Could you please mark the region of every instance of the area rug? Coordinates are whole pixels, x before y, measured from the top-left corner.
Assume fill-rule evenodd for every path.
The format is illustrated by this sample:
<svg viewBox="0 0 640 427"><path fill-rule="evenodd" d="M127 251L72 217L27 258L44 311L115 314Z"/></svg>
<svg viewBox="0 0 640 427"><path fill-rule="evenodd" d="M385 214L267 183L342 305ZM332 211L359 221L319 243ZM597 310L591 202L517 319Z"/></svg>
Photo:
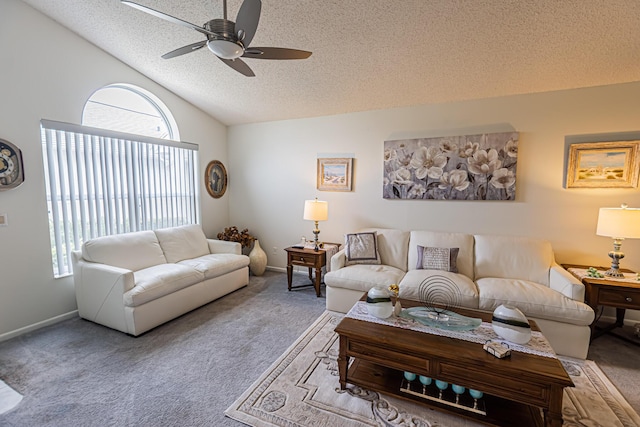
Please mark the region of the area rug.
<svg viewBox="0 0 640 427"><path fill-rule="evenodd" d="M0 414L6 413L18 405L24 396L17 392L0 380Z"/></svg>
<svg viewBox="0 0 640 427"><path fill-rule="evenodd" d="M338 341L334 329L343 316L326 310L269 369L224 412L226 416L251 426L259 427L288 426L354 427L367 426L407 426L424 427L447 426L456 427L481 425L474 421L430 409L420 405L353 386L344 391L339 388L337 367ZM594 362L575 359L563 358L562 362L573 380L576 388L566 388L563 406L564 426L605 426L640 427L640 418Z"/></svg>

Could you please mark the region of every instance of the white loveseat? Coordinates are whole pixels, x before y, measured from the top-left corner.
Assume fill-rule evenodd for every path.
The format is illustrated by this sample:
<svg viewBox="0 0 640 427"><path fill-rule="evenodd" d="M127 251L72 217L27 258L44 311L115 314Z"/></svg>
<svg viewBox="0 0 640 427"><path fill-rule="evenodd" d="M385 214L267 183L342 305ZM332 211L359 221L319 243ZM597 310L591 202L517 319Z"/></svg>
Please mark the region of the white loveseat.
<svg viewBox="0 0 640 427"><path fill-rule="evenodd" d="M363 264L347 265L346 247L331 258L331 271L325 275L327 309L346 313L361 296L371 288L378 285L387 286L396 282L400 288L400 297L420 301L419 287L423 281L436 275L450 279L454 282L459 293L458 304L464 307L490 311L505 303L515 305L530 319L535 320L557 354L586 359L590 337L590 325L594 318L594 311L584 301L584 285L556 263L551 246L547 241L523 237L479 235L423 231L406 231L391 229L370 229L362 231L376 232L380 264ZM457 259L457 273L430 269L418 269L418 246L434 248L459 248Z"/></svg>
<svg viewBox="0 0 640 427"><path fill-rule="evenodd" d="M72 258L76 298L80 317L135 336L231 292L248 284L249 278L249 258L241 253L240 243L207 239L199 225L188 225L173 228L127 233L96 238L83 243L81 251L73 251Z"/></svg>

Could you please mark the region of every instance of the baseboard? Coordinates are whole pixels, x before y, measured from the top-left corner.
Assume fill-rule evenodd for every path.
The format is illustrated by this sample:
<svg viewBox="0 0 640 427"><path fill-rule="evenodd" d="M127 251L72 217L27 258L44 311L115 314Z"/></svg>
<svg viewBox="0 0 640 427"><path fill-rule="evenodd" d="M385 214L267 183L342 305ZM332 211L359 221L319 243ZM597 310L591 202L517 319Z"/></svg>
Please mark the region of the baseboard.
<svg viewBox="0 0 640 427"><path fill-rule="evenodd" d="M5 333L0 335L0 342L5 341L18 336L25 334L50 325L78 316L78 310L73 311L30 325Z"/></svg>

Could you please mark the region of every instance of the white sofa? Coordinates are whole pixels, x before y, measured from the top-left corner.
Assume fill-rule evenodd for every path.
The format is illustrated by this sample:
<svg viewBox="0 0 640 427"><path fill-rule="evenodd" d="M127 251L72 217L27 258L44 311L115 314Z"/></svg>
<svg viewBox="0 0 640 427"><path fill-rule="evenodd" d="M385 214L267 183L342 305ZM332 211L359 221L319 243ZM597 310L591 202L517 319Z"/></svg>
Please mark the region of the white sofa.
<svg viewBox="0 0 640 427"><path fill-rule="evenodd" d="M241 253L240 243L207 239L199 225L188 225L173 228L127 233L96 238L84 243L80 251L73 251L72 258L76 298L80 317L135 336L143 333L157 326L244 286L249 282L249 258Z"/></svg>
<svg viewBox="0 0 640 427"><path fill-rule="evenodd" d="M547 241L523 237L478 235L423 231L406 231L391 229L370 229L362 231L376 232L380 264L363 264L347 265L346 247L331 258L331 271L325 275L326 291L326 309L345 313L371 288L378 285L387 286L396 282L400 288L400 297L420 301L419 291L420 285L424 280L436 275L452 279L459 292L459 305L464 307L492 311L504 302L515 305L530 319L535 320L557 354L586 359L590 337L590 325L594 318L594 311L584 301L584 285L556 263L551 246ZM459 248L457 259L458 273L438 270L418 269L418 246L436 248Z"/></svg>

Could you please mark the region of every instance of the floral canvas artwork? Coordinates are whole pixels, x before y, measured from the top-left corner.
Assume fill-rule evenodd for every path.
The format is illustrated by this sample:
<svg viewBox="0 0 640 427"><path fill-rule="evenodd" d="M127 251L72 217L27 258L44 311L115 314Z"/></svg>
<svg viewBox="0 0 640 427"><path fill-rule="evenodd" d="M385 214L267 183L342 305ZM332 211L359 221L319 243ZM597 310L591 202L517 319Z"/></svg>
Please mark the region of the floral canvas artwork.
<svg viewBox="0 0 640 427"><path fill-rule="evenodd" d="M384 141L384 163L383 196L386 199L481 200L515 200L517 155L519 132L504 132L473 135Z"/></svg>

